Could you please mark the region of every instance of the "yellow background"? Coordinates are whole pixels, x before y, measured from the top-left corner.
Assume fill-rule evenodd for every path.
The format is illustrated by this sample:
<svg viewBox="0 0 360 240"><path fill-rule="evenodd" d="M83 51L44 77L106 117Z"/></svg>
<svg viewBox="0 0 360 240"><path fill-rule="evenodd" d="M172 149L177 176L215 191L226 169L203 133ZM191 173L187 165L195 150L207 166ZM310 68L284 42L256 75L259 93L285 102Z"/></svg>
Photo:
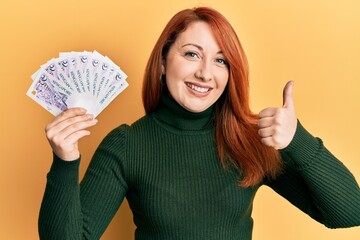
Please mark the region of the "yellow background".
<svg viewBox="0 0 360 240"><path fill-rule="evenodd" d="M51 160L51 151L44 134L44 126L54 117L24 94L31 83L30 75L42 64L62 51L96 50L114 60L128 75L129 87L98 117L99 123L92 129L92 135L81 141L80 146L83 157L81 168L82 177L96 146L110 130L122 123L131 123L144 114L141 102L141 84L146 61L157 38L170 17L183 8L204 5L215 7L226 16L237 32L249 59L251 72L251 99L252 109L257 112L268 106L282 106L282 89L288 79L295 80L295 101L298 117L309 131L323 139L327 147L350 168L356 178L360 181L359 143L360 95L360 1L356 0L276 0L268 1L232 0L209 0L197 1L171 0L133 1L115 0L90 1L0 0L0 76L1 80L0 109L1 156L0 179L0 239L37 239L37 217ZM254 240L274 239L359 240L360 228L330 230L312 220L269 189L264 187L259 190L254 207ZM126 200L104 235L103 239L133 239L134 228L131 215Z"/></svg>

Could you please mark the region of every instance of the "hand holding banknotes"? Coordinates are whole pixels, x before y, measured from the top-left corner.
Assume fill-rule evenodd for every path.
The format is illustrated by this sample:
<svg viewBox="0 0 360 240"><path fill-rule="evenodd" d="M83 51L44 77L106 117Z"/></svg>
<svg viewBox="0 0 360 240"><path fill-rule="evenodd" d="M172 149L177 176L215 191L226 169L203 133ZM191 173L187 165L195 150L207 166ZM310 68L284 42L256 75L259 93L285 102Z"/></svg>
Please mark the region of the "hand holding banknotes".
<svg viewBox="0 0 360 240"><path fill-rule="evenodd" d="M87 114L85 108L72 108L65 111L60 114L51 122L45 127L46 136L52 148L55 155L64 160L69 161L75 160L79 158L80 154L78 148L78 140L90 134L90 132L86 129L96 124L97 121L92 114Z"/></svg>
<svg viewBox="0 0 360 240"><path fill-rule="evenodd" d="M27 92L27 95L51 113L57 117L50 123L46 126L45 130L47 138L55 154L60 158L64 160L76 160L80 155L78 148L78 140L90 134L87 128L96 124L97 120L95 118L110 102L129 85L126 81L127 75L112 61L107 57L95 51L91 52L83 51L85 52L66 52L60 53L58 58L53 58L41 66L32 76L33 81Z"/></svg>

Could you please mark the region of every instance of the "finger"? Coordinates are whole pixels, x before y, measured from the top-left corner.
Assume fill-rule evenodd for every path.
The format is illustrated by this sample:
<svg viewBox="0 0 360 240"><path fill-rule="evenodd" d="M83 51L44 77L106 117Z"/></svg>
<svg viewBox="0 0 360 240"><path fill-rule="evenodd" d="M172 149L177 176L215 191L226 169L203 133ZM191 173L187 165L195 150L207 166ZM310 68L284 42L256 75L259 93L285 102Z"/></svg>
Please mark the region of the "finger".
<svg viewBox="0 0 360 240"><path fill-rule="evenodd" d="M68 118L85 114L87 110L83 108L78 107L76 108L71 108L63 112L56 117L55 116L54 120L47 125L46 128L51 128L61 122Z"/></svg>
<svg viewBox="0 0 360 240"><path fill-rule="evenodd" d="M286 108L293 108L293 90L294 82L292 81L288 81L284 88L283 93L283 107Z"/></svg>
<svg viewBox="0 0 360 240"><path fill-rule="evenodd" d="M48 125L45 130L45 131L48 138L49 139L53 138L51 137L57 134L69 126L73 124L75 124L79 122L92 120L93 119L93 115L89 114L82 114L84 115L80 115L73 117L67 118L59 122L55 125Z"/></svg>
<svg viewBox="0 0 360 240"><path fill-rule="evenodd" d="M270 137L274 135L274 128L272 127L266 127L268 128L263 128L258 130L258 134L259 134L261 138L265 138Z"/></svg>
<svg viewBox="0 0 360 240"><path fill-rule="evenodd" d="M259 118L271 117L275 115L277 110L277 108L265 108L267 109L262 109L264 110L260 111L259 116Z"/></svg>
<svg viewBox="0 0 360 240"><path fill-rule="evenodd" d="M262 138L261 141L264 145L271 147L274 147L275 145L275 143L272 137L265 137L267 138Z"/></svg>
<svg viewBox="0 0 360 240"><path fill-rule="evenodd" d="M81 131L77 131L67 136L65 139L69 144L75 144L82 138L86 136L90 135L90 131L86 130L79 130Z"/></svg>
<svg viewBox="0 0 360 240"><path fill-rule="evenodd" d="M88 119L90 120L80 121L76 122L69 125L56 134L56 139L54 139L55 142L57 138L59 142L60 141L63 139L65 140L67 138L71 135L77 132L85 130L85 129L94 125L98 122L97 121L96 119Z"/></svg>
<svg viewBox="0 0 360 240"><path fill-rule="evenodd" d="M274 117L262 117L264 118L260 118L258 121L258 126L261 130L261 128L266 128L272 126L274 122Z"/></svg>

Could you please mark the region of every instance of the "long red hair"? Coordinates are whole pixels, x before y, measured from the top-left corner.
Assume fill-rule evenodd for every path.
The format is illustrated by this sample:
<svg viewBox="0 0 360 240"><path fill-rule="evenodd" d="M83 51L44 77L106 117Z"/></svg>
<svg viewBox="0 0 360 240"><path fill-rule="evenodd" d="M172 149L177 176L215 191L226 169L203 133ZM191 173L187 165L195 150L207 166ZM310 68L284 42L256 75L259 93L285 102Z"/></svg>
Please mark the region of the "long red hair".
<svg viewBox="0 0 360 240"><path fill-rule="evenodd" d="M145 72L142 93L144 107L147 114L151 113L158 107L163 88L162 79L162 71L161 67L163 59L166 59L167 54L170 47L175 41L180 32L184 32L191 22L202 21L208 23L212 30L215 38L228 64L229 72L228 84L223 94L215 104L216 117L215 120L215 134L217 147L219 158L224 167L230 163L236 167L241 173L241 179L239 184L244 187L254 186L260 183L264 177L275 178L277 174L281 169L281 163L278 151L261 143L260 137L258 134L258 116L251 112L249 105L249 72L247 59L239 40L235 32L230 24L223 15L213 9L206 7L199 7L192 9L185 9L176 14L168 23L161 34L150 56Z"/></svg>

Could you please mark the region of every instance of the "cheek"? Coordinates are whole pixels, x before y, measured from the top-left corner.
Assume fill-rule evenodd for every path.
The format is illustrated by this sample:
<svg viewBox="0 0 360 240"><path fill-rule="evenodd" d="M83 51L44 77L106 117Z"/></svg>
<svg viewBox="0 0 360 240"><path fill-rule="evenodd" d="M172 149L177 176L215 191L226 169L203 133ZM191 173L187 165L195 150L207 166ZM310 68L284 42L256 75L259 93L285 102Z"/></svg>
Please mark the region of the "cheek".
<svg viewBox="0 0 360 240"><path fill-rule="evenodd" d="M188 77L194 72L193 68L194 68L191 64L187 64L182 61L170 61L166 66L165 70L166 80L166 84L169 86L181 85L185 80Z"/></svg>
<svg viewBox="0 0 360 240"><path fill-rule="evenodd" d="M176 98L177 95L180 88L180 79L178 71L176 68L166 68L165 75L165 81L167 88L172 96L172 97Z"/></svg>
<svg viewBox="0 0 360 240"><path fill-rule="evenodd" d="M166 67L164 69L165 74L166 78L166 82L168 86L170 82L170 86L177 78L179 73L177 72L179 71L178 68L174 67L176 66L176 62L173 61L173 59L168 59L166 63Z"/></svg>

